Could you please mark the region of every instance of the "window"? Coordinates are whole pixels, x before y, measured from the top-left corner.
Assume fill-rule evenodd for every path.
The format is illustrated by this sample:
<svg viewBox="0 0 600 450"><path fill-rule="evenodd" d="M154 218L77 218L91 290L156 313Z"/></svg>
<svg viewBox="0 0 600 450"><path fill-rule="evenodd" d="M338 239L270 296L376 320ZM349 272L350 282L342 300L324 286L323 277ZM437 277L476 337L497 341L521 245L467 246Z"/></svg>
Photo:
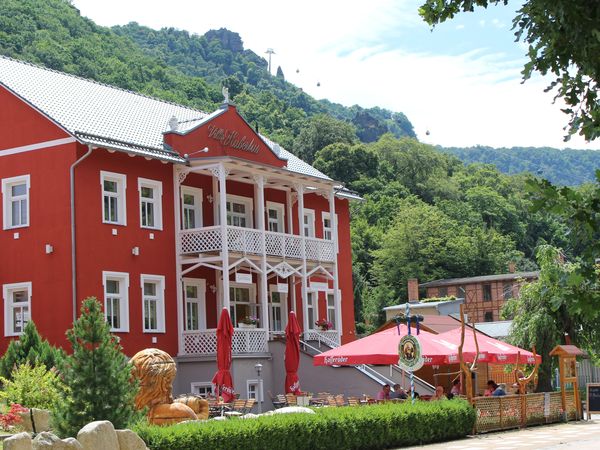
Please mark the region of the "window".
<svg viewBox="0 0 600 450"><path fill-rule="evenodd" d="M465 285L462 285L458 287L457 296L459 298L463 298L465 303L467 302L467 289Z"/></svg>
<svg viewBox="0 0 600 450"><path fill-rule="evenodd" d="M247 399L256 399L257 402L263 402L263 385L262 380L257 380L247 379Z"/></svg>
<svg viewBox="0 0 600 450"><path fill-rule="evenodd" d="M6 229L16 228L29 226L29 199L30 177L29 175L22 176L4 179L2 181L3 207L3 228Z"/></svg>
<svg viewBox="0 0 600 450"><path fill-rule="evenodd" d="M333 226L331 220L331 216L329 212L323 212L322 214L323 228L323 239L330 240L332 240L332 228Z"/></svg>
<svg viewBox="0 0 600 450"><path fill-rule="evenodd" d="M228 195L226 207L227 213L227 225L252 228L252 198Z"/></svg>
<svg viewBox="0 0 600 450"><path fill-rule="evenodd" d="M111 331L116 332L129 332L129 319L128 315L129 305L128 291L129 287L129 274L117 272L103 272L104 300L104 309L106 319L110 326Z"/></svg>
<svg viewBox="0 0 600 450"><path fill-rule="evenodd" d="M305 237L315 237L315 215L314 210L306 209L304 211L304 216L303 233Z"/></svg>
<svg viewBox="0 0 600 450"><path fill-rule="evenodd" d="M484 284L483 287L483 301L491 301L492 299L492 288L491 284Z"/></svg>
<svg viewBox="0 0 600 450"><path fill-rule="evenodd" d="M237 327L239 322L243 319L248 316L260 318L260 308L256 301L256 294L254 285L244 286L237 283L230 283L230 313L234 327ZM260 320L257 326L260 327Z"/></svg>
<svg viewBox="0 0 600 450"><path fill-rule="evenodd" d="M138 178L138 187L140 198L140 225L142 228L146 228L162 230L162 183L158 181L155 181L142 178Z"/></svg>
<svg viewBox="0 0 600 450"><path fill-rule="evenodd" d="M280 203L267 202L267 206L266 210L267 216L267 227L268 231L283 233L285 232L284 219L284 205Z"/></svg>
<svg viewBox="0 0 600 450"><path fill-rule="evenodd" d="M307 292L307 309L308 329L313 329L317 326L315 324L318 319L318 311L317 304L318 292L311 291L313 292Z"/></svg>
<svg viewBox="0 0 600 450"><path fill-rule="evenodd" d="M181 186L181 193L182 215L182 229L193 229L202 227L202 189L185 186Z"/></svg>
<svg viewBox="0 0 600 450"><path fill-rule="evenodd" d="M191 382L191 393L194 395L198 395L204 397L204 398L213 396L213 386L211 382Z"/></svg>
<svg viewBox="0 0 600 450"><path fill-rule="evenodd" d="M4 309L5 323L5 336L14 336L21 335L26 325L30 319L31 309L31 300L32 286L31 282L23 282L25 283L7 284L3 286Z"/></svg>
<svg viewBox="0 0 600 450"><path fill-rule="evenodd" d="M332 329L336 330L336 315L335 298L333 293L328 293L327 296L327 320L333 325Z"/></svg>
<svg viewBox="0 0 600 450"><path fill-rule="evenodd" d="M272 285L269 300L269 319L270 323L269 330L275 332L283 332L285 327L284 320L285 316L285 312L287 301L287 293L276 292L274 289L275 286Z"/></svg>
<svg viewBox="0 0 600 450"><path fill-rule="evenodd" d="M438 290L438 297L440 298L449 296L448 295L448 287L439 287Z"/></svg>
<svg viewBox="0 0 600 450"><path fill-rule="evenodd" d="M122 174L101 171L102 200L103 208L103 222L111 224L126 225L126 198L125 194L126 186L126 176Z"/></svg>
<svg viewBox="0 0 600 450"><path fill-rule="evenodd" d="M201 279L183 278L184 288L185 310L185 327L186 331L190 331L205 330L206 328L205 285L206 287L205 280Z"/></svg>
<svg viewBox="0 0 600 450"><path fill-rule="evenodd" d="M503 284L503 296L504 300L508 300L512 298L513 298L513 294L512 287L513 287L512 283L507 283L509 282Z"/></svg>
<svg viewBox="0 0 600 450"><path fill-rule="evenodd" d="M486 311L484 314L484 321L487 322L493 322L493 311Z"/></svg>
<svg viewBox="0 0 600 450"><path fill-rule="evenodd" d="M144 332L149 332L160 333L165 332L164 305L165 277L160 275L147 275L141 274L141 282L143 305L143 328Z"/></svg>

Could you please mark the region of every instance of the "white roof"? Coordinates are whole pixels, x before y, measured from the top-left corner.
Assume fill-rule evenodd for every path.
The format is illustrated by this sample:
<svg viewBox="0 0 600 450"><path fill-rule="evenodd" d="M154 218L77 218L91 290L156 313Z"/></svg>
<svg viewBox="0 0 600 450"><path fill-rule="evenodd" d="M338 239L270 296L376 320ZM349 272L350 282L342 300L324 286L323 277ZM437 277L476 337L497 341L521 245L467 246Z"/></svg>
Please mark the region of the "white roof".
<svg viewBox="0 0 600 450"><path fill-rule="evenodd" d="M168 122L174 115L181 124L180 131L196 126L219 112L209 114L196 109L168 102L90 80L5 57L0 55L0 84L19 96L84 143L114 148L129 152L168 160L175 163L186 163L185 159L164 144L163 133L169 130ZM324 174L273 142L263 136L265 143L281 158L287 160L287 169L293 172L328 180L332 180Z"/></svg>

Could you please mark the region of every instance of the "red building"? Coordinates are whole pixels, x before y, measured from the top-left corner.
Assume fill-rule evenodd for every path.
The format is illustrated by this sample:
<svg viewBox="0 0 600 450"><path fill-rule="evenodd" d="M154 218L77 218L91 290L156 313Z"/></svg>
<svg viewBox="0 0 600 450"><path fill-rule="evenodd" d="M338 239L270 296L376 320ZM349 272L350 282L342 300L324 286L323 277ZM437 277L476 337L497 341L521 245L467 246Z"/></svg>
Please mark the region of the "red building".
<svg viewBox="0 0 600 450"><path fill-rule="evenodd" d="M104 305L106 318L129 356L145 347L158 347L177 357L180 370L178 390L203 392L214 371L215 329L220 308L229 308L236 330L234 338L234 380L248 380L251 358L271 361L273 340L285 329L288 310L296 310L306 339L335 345L354 339L354 324L349 215L349 200L357 198L331 179L253 130L229 101L210 114L0 56L0 176L1 186L0 279L4 308L0 308L4 329L0 343L0 351L32 319L49 342L61 346L83 299L95 295ZM333 329L324 332L314 324L323 317L333 323ZM254 329L241 323L248 316L258 318ZM248 384L248 395L258 387Z"/></svg>

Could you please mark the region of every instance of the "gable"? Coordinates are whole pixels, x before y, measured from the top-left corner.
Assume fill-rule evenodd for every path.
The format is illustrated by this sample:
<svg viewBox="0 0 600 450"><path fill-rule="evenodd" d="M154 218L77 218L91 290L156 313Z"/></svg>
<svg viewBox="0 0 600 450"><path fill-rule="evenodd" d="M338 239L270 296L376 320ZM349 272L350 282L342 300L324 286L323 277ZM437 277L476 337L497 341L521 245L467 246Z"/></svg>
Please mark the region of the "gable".
<svg viewBox="0 0 600 450"><path fill-rule="evenodd" d="M165 142L174 150L182 156L187 154L190 158L213 157L220 157L227 156L278 167L285 167L288 161L280 158L252 128L241 116L234 105L224 105L222 109L196 122L180 123L178 130L165 133ZM209 149L205 152L199 152L205 148Z"/></svg>

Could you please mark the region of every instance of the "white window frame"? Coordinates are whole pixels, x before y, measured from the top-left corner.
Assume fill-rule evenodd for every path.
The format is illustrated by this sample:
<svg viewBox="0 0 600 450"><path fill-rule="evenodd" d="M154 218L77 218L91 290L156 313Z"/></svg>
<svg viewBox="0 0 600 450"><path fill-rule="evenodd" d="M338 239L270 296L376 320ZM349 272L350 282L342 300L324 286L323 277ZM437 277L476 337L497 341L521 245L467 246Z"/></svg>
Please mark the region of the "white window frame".
<svg viewBox="0 0 600 450"><path fill-rule="evenodd" d="M268 201L267 200L265 213L266 213L266 226L267 231L271 231L271 223L275 223L275 221L269 217L269 210L277 210L277 219L276 223L279 230L277 233L285 233L285 205L281 203Z"/></svg>
<svg viewBox="0 0 600 450"><path fill-rule="evenodd" d="M210 396L214 395L214 387L211 381L207 382L192 382L190 385L190 392L195 395L203 395L196 391L197 388L208 388L209 392L207 396L210 395Z"/></svg>
<svg viewBox="0 0 600 450"><path fill-rule="evenodd" d="M23 334L23 331L19 332L15 332L14 322L11 320L13 316L12 312L15 308L12 296L13 292L26 290L28 297L27 305L28 311L28 316L27 323L31 318L31 306L32 286L32 282L22 282L20 283L16 283L3 285L4 313L4 333L5 337L15 336L19 336ZM22 318L22 330L24 330L26 324ZM22 307L26 305L21 305L18 307Z"/></svg>
<svg viewBox="0 0 600 450"><path fill-rule="evenodd" d="M188 229L192 228L185 228L185 213L186 209L191 210L194 212L196 220L196 228L201 228L203 225L203 192L201 188L199 188L188 186L181 186L180 193L181 210L180 227L181 230ZM193 207L188 206L190 205L185 205L184 200L184 195L190 195L195 198L195 202Z"/></svg>
<svg viewBox="0 0 600 450"><path fill-rule="evenodd" d="M206 280L197 278L183 278L184 300L184 331L202 331L207 329L206 316ZM188 318L187 307L188 303L198 303L198 329L188 329L187 325L188 323ZM189 301L187 297L187 286L193 286L197 288L198 296L198 301Z"/></svg>
<svg viewBox="0 0 600 450"><path fill-rule="evenodd" d="M163 229L162 209L162 182L144 178L138 178L139 206L140 204L140 227L148 229L161 230ZM143 215L144 203L149 203L153 205L153 214L154 224L153 226L145 225L143 223ZM142 196L142 188L148 188L153 190L153 198L149 199Z"/></svg>
<svg viewBox="0 0 600 450"><path fill-rule="evenodd" d="M342 326L342 315L341 311L342 303L342 293L341 289L338 289L338 298L340 311L339 320L340 323L333 322L335 326L334 326L333 330L337 330L341 333L343 329ZM334 298L334 307L333 309L334 313L334 317L337 317L337 305L335 305L335 300L334 289L329 289L325 291L325 302L326 300L327 313L329 313L329 309L328 296L333 294Z"/></svg>
<svg viewBox="0 0 600 450"><path fill-rule="evenodd" d="M1 189L3 197L3 230L28 227L30 223L30 197L29 193L30 189L30 174L3 179L2 180ZM26 194L23 196L19 196L15 199L20 201L25 200L26 202L26 223L20 223L16 225L13 223L14 219L12 213L12 204L15 197L12 196L12 186L23 184L26 184Z"/></svg>
<svg viewBox="0 0 600 450"><path fill-rule="evenodd" d="M126 199L127 179L126 175L107 171L100 171L101 200L102 216L102 222L107 224L127 226L126 207ZM116 182L117 186L117 191L116 195L109 193L108 197L113 197L117 198L117 221L110 221L105 215L104 198L105 200L104 181L109 181Z"/></svg>
<svg viewBox="0 0 600 450"><path fill-rule="evenodd" d="M245 205L245 213L244 215L246 220L247 226L241 228L253 228L254 226L253 215L254 217L253 208L253 198L249 197L227 194L226 199L227 202L231 202L242 203ZM218 223L220 226L220 214L218 214ZM220 203L221 202L217 201L217 207L220 208ZM229 214L226 210L226 216L229 216ZM233 225L227 225L230 226L235 226Z"/></svg>
<svg viewBox="0 0 600 450"><path fill-rule="evenodd" d="M246 385L247 399L255 398L257 402L264 403L264 387L263 380L253 379L246 379ZM252 390L251 391L251 386L255 386L257 389L253 391L258 395L252 396L250 395Z"/></svg>
<svg viewBox="0 0 600 450"><path fill-rule="evenodd" d="M140 277L141 295L142 301L142 327L144 333L165 333L165 276L159 275L141 274ZM152 283L156 284L156 293L155 300L157 304L156 307L156 329L146 329L146 323L145 308L146 296L144 292L144 283Z"/></svg>
<svg viewBox="0 0 600 450"><path fill-rule="evenodd" d="M259 318L260 326L261 329L265 327L262 321L262 314L256 314L261 308L262 305L258 302L257 295L257 288L256 284L252 283L252 284L241 283L230 281L229 288L240 288L249 289L249 296L250 314L254 314ZM238 304L245 304L242 302L236 302L230 295L230 308L234 306ZM231 308L230 311L230 316L235 328L237 327L236 318L231 312ZM220 284L222 286L222 280ZM252 311L254 308L254 313Z"/></svg>
<svg viewBox="0 0 600 450"><path fill-rule="evenodd" d="M110 332L129 332L129 274L122 272L102 271L102 280L104 295L104 311L105 319L107 319L107 298L108 294L106 290L107 281L110 280L118 281L120 283L119 296L120 296L119 311L121 321L120 328L114 328L111 326Z"/></svg>
<svg viewBox="0 0 600 450"><path fill-rule="evenodd" d="M304 209L303 228L302 232L302 236L312 238L316 237L315 230L315 211L312 209ZM304 220L308 217L308 223ZM308 235L307 233L308 230Z"/></svg>
<svg viewBox="0 0 600 450"><path fill-rule="evenodd" d="M306 294L306 311L309 329L312 330L317 329L315 324L319 319L319 309L318 305L319 301L319 291L312 289L307 289ZM308 319L310 317L309 310L312 310L313 319L312 322ZM309 298L313 298L313 302L309 305Z"/></svg>
<svg viewBox="0 0 600 450"><path fill-rule="evenodd" d="M278 289L277 284L269 284L268 301L268 306L269 310L268 314L269 324L269 331L277 333L284 333L287 325L287 309L288 293L279 293ZM281 311L281 326L282 330L276 331L272 329L273 321L273 309L272 294L274 293L278 293L281 295L279 307Z"/></svg>

